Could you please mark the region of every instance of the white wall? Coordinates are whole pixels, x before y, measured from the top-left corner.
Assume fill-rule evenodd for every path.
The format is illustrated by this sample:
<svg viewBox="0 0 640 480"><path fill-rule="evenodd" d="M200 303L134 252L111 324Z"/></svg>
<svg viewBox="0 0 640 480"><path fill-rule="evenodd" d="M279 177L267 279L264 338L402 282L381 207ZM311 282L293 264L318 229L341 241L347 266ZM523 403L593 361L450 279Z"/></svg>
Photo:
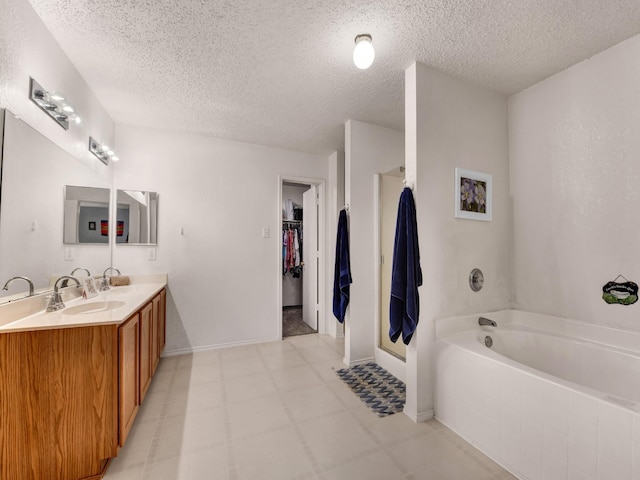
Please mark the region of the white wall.
<svg viewBox="0 0 640 480"><path fill-rule="evenodd" d="M433 365L432 354L435 319L451 316L502 309L510 306L510 287L511 225L509 196L507 114L507 100L502 95L468 83L419 63L409 68L406 73L406 179L414 181L423 282L420 292L421 309L418 330L407 350L407 403L404 410L414 419L429 418L433 407ZM485 222L454 218L454 170L456 166L493 175L493 221ZM475 267L481 268L485 277L484 288L475 294L468 285L469 272Z"/></svg>
<svg viewBox="0 0 640 480"><path fill-rule="evenodd" d="M0 0L0 84L0 108L6 108L58 145L91 168L107 178L111 178L111 171L88 151L89 135L106 144L113 145L114 137L114 124L109 115L97 100L93 93L46 28L27 0ZM67 132L29 100L29 76L34 78L46 89L63 93L84 121L82 125L71 125Z"/></svg>
<svg viewBox="0 0 640 480"><path fill-rule="evenodd" d="M514 307L598 324L639 330L637 306L608 305L602 299L602 286L620 274L632 281L640 282L640 265L636 259L640 241L640 226L637 209L640 204L640 36L636 36L509 98L510 159L511 163L511 194L513 198L514 284Z"/></svg>
<svg viewBox="0 0 640 480"><path fill-rule="evenodd" d="M326 333L334 337L344 337L344 325L338 322L333 313L333 291L335 260L335 252L337 237L337 228L339 211L344 207L345 203L344 191L345 187L345 157L344 152L337 151L330 155L328 163L327 199L326 201L327 207L325 240L327 261L325 290L326 294L325 310L326 320Z"/></svg>
<svg viewBox="0 0 640 480"><path fill-rule="evenodd" d="M374 226L374 175L389 171L404 164L404 132L349 119L345 127L345 200L349 207L350 257L353 282L350 289L350 301L345 320L345 363L351 364L374 358L375 348L375 329L379 327L375 316L375 292L378 280L375 274L374 236L377 235ZM332 243L335 249L335 238Z"/></svg>
<svg viewBox="0 0 640 480"><path fill-rule="evenodd" d="M159 207L157 261L146 260L148 247L115 245L114 265L131 273L167 272L169 276L169 292L167 350L174 351L219 345L276 339L278 330L277 273L281 271L281 238L278 230L282 207L278 201L279 176L327 178L327 161L325 157L198 136L119 125L117 129L117 145L121 158L114 175L115 188L159 191ZM270 228L270 238L262 238L262 227Z"/></svg>
<svg viewBox="0 0 640 480"><path fill-rule="evenodd" d="M282 302L283 306L301 306L303 301L302 294L302 276L294 278L289 271L282 278ZM302 208L303 202L303 193L310 188L306 185L300 186L283 185L282 189L283 207L284 210L284 203L287 199L291 199L295 206Z"/></svg>

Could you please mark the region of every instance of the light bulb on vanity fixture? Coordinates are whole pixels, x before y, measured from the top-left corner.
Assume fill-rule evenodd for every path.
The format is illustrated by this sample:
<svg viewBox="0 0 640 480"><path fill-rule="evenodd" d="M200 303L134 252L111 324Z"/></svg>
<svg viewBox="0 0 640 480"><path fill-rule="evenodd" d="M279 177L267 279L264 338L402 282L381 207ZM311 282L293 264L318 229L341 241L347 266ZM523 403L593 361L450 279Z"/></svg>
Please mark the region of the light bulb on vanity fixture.
<svg viewBox="0 0 640 480"><path fill-rule="evenodd" d="M108 165L110 160L115 162L119 160L119 159L111 149L107 145L101 144L94 139L91 135L89 138L89 151L97 157L101 161L106 165Z"/></svg>
<svg viewBox="0 0 640 480"><path fill-rule="evenodd" d="M61 93L57 92L48 92L34 79L30 77L30 99L42 110L67 131L71 122L78 124L82 122L81 118L75 113L75 109L69 104Z"/></svg>
<svg viewBox="0 0 640 480"><path fill-rule="evenodd" d="M370 34L360 34L355 37L355 43L356 45L353 52L353 60L355 65L360 69L368 69L372 64L375 57L375 51L372 42L372 38Z"/></svg>

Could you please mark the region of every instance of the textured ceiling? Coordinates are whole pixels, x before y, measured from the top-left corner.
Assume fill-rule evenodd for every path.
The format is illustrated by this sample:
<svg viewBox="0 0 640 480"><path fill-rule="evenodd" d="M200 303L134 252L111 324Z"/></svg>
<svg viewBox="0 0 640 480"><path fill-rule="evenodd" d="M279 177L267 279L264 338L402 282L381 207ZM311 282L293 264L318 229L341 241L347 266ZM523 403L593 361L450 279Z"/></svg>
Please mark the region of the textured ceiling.
<svg viewBox="0 0 640 480"><path fill-rule="evenodd" d="M640 33L640 6L636 0L141 0L29 0L37 12L116 122L205 135L321 154L344 148L344 122L350 118L403 130L404 118L404 70L416 60L506 94L514 93L622 41ZM351 59L355 35L371 33L377 56L370 70L358 71Z"/></svg>

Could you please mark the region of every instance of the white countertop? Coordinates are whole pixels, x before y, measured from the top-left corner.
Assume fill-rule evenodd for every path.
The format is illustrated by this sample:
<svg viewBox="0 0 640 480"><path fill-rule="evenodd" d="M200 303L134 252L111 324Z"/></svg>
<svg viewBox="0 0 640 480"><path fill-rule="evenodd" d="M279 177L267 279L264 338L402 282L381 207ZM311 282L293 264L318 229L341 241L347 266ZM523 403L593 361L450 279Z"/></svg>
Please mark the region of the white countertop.
<svg viewBox="0 0 640 480"><path fill-rule="evenodd" d="M65 308L55 312L42 311L23 317L0 326L0 333L48 329L115 324L119 324L125 321L134 313L149 302L152 298L166 286L166 281L159 281L155 278L145 283L135 283L125 286L111 287L109 291L101 292L97 296L90 299L77 298L65 302ZM82 313L70 314L79 307L99 302L114 302L115 308L109 310L99 309L91 313Z"/></svg>

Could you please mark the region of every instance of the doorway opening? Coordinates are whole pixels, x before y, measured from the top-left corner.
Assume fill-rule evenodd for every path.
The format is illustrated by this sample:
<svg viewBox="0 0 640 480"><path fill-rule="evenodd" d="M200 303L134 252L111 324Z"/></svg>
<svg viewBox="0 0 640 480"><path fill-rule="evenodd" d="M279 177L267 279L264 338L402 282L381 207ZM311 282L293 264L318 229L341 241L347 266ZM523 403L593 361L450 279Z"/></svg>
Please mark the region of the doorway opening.
<svg viewBox="0 0 640 480"><path fill-rule="evenodd" d="M279 275L279 296L281 317L280 328L282 338L320 332L322 325L321 319L323 291L322 286L324 275L321 259L323 231L322 184L310 180L282 178L280 183L281 225Z"/></svg>

